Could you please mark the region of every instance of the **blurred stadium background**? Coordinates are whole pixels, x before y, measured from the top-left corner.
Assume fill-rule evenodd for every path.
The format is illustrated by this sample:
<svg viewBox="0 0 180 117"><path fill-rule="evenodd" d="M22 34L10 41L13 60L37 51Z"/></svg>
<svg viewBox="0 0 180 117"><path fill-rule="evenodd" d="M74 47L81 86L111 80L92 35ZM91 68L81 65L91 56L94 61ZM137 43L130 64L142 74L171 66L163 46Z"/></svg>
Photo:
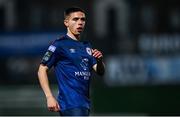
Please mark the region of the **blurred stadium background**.
<svg viewBox="0 0 180 117"><path fill-rule="evenodd" d="M81 7L87 11L87 26L84 34L82 35L83 39L88 40L93 44L94 48L100 49L104 54L104 58L106 66L106 75L102 78L94 74L92 80L91 90L92 108L92 115L176 115L180 115L179 104L180 106L180 48L180 0L88 0L0 0L0 88L0 115L59 115L55 113L48 112L46 108L46 101L43 93L38 83L37 76L37 71L39 63L49 43L54 40L60 35L65 33L65 29L63 23L63 12L65 8L72 6L77 6ZM51 89L53 89L55 95L57 91L56 80L51 69L50 74Z"/></svg>

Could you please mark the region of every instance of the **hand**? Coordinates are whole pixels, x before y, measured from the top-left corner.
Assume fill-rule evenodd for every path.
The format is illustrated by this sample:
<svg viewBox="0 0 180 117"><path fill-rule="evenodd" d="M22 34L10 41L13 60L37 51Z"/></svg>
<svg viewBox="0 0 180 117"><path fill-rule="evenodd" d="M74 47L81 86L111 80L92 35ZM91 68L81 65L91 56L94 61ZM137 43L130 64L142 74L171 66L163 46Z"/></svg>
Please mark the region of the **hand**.
<svg viewBox="0 0 180 117"><path fill-rule="evenodd" d="M102 52L96 49L92 49L92 55L98 60L102 60L103 57Z"/></svg>
<svg viewBox="0 0 180 117"><path fill-rule="evenodd" d="M60 107L58 103L54 97L52 95L51 97L47 97L47 106L49 111L56 112L60 111Z"/></svg>

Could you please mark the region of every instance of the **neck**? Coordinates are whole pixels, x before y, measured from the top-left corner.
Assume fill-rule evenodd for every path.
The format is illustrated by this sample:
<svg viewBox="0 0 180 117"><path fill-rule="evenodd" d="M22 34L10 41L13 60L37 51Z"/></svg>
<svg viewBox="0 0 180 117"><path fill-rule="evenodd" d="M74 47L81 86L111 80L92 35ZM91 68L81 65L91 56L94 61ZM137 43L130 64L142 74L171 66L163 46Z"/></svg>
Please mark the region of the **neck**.
<svg viewBox="0 0 180 117"><path fill-rule="evenodd" d="M79 41L80 39L80 35L73 35L72 33L68 32L67 35L74 40Z"/></svg>

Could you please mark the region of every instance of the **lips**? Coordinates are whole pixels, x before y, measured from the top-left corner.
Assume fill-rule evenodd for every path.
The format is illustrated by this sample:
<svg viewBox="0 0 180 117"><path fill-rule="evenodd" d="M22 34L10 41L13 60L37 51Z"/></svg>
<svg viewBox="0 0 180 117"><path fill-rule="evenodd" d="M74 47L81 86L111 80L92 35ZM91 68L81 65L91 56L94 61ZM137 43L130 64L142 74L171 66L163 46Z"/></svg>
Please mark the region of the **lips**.
<svg viewBox="0 0 180 117"><path fill-rule="evenodd" d="M79 31L82 31L83 29L84 28L80 27L76 29Z"/></svg>

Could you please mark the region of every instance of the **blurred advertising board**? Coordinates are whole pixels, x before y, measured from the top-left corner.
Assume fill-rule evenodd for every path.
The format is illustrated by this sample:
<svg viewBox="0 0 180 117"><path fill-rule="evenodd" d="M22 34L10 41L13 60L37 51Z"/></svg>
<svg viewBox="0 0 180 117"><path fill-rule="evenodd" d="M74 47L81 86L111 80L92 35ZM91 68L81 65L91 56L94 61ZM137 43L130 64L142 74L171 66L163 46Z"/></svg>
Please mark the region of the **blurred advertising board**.
<svg viewBox="0 0 180 117"><path fill-rule="evenodd" d="M125 55L123 56L113 56L106 58L106 68L105 83L110 86L129 85L146 85L150 84L154 85L159 84L169 84L174 83L172 84L180 83L180 56L168 57L142 57L134 55Z"/></svg>
<svg viewBox="0 0 180 117"><path fill-rule="evenodd" d="M43 54L46 49L50 43L54 41L54 40L58 38L58 34L59 35L63 33L55 32L45 32L33 33L29 33L25 32L27 33L13 33L1 34L0 37L0 56L19 56L24 55L22 56L29 55L38 55Z"/></svg>

